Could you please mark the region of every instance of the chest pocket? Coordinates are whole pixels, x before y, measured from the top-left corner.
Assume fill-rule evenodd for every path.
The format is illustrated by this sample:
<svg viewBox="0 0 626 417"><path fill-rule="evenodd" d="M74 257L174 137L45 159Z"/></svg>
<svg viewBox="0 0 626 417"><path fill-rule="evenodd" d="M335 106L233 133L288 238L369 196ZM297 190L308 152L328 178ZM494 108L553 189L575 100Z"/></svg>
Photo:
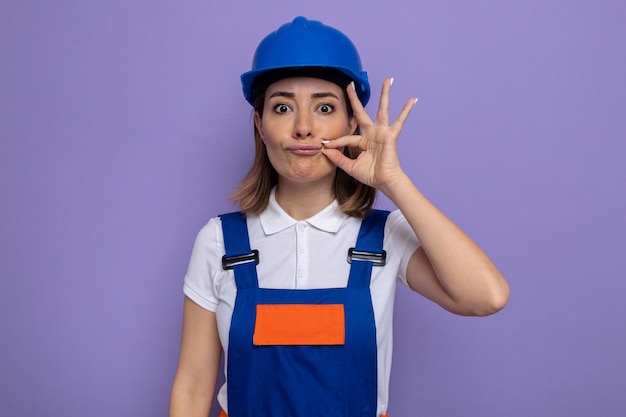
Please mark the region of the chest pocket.
<svg viewBox="0 0 626 417"><path fill-rule="evenodd" d="M345 316L343 304L258 304L256 308L256 316L253 340L254 345L258 346L275 345L343 345L345 341Z"/></svg>

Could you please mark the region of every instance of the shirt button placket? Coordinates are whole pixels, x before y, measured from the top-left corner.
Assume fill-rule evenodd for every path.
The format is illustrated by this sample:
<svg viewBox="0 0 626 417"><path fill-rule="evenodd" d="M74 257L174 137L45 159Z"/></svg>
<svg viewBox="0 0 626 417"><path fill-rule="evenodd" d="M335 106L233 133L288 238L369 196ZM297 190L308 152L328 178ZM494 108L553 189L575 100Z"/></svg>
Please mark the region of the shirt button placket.
<svg viewBox="0 0 626 417"><path fill-rule="evenodd" d="M307 229L307 225L303 223L299 223L296 228L296 233L297 241L296 239L297 251L297 279L296 286L299 287L302 283L306 277L306 270L307 266L306 257L306 243L305 234Z"/></svg>

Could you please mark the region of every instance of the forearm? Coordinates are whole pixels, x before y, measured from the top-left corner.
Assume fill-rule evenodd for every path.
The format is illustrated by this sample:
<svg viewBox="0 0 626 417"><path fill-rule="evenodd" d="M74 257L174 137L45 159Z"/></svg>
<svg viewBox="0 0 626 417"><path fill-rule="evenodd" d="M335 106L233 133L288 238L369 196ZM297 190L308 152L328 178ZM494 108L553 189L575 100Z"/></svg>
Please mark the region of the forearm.
<svg viewBox="0 0 626 417"><path fill-rule="evenodd" d="M171 392L169 417L207 417L211 408L213 395L213 390L191 389L183 386L175 380Z"/></svg>
<svg viewBox="0 0 626 417"><path fill-rule="evenodd" d="M380 189L400 210L408 221L419 240L440 286L449 298L446 302L446 307L459 314L470 315L487 315L502 309L508 300L510 287L490 259L474 241L440 211L420 192L406 175L403 173ZM411 271L407 271L407 276L412 287L420 277L411 277Z"/></svg>

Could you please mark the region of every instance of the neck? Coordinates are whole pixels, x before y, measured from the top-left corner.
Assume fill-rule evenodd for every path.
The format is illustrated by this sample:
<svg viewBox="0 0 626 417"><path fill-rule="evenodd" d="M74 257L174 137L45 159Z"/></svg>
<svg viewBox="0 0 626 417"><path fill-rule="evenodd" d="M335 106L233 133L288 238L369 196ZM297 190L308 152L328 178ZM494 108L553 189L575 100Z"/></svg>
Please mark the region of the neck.
<svg viewBox="0 0 626 417"><path fill-rule="evenodd" d="M277 203L293 218L297 220L303 220L313 216L326 207L334 200L332 188L332 183L324 182L303 184L284 181L279 181L275 196Z"/></svg>

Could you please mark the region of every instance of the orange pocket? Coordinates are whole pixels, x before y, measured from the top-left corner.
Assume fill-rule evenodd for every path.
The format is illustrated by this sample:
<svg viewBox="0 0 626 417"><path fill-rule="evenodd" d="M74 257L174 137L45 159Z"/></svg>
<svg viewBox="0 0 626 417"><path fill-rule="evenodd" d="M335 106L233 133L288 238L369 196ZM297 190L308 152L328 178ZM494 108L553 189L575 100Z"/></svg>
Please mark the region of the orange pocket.
<svg viewBox="0 0 626 417"><path fill-rule="evenodd" d="M254 345L343 345L345 341L345 331L344 308L343 304L257 304L254 337Z"/></svg>

